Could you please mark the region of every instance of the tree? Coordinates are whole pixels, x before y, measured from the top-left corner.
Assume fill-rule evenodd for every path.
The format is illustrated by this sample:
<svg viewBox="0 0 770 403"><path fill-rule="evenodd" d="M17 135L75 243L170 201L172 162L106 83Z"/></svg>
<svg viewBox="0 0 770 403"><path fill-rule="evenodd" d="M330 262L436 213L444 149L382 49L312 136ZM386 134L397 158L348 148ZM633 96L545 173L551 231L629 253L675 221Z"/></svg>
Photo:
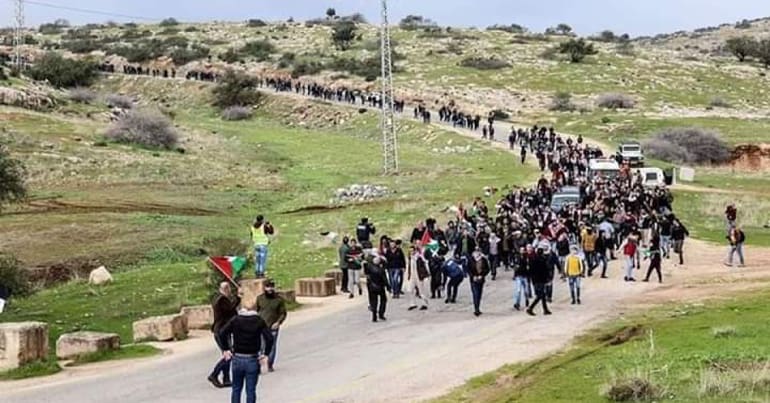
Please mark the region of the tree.
<svg viewBox="0 0 770 403"><path fill-rule="evenodd" d="M356 24L348 21L345 21L335 24L332 34L332 41L337 48L338 49L344 51L350 48L352 41L356 38L356 34L357 28Z"/></svg>
<svg viewBox="0 0 770 403"><path fill-rule="evenodd" d="M29 76L35 80L42 81L46 80L52 85L56 87L82 87L89 86L98 76L97 64L89 60L84 60L68 59L55 52L49 52L40 59L29 72Z"/></svg>
<svg viewBox="0 0 770 403"><path fill-rule="evenodd" d="M618 38L613 31L609 30L603 30L599 35L597 39L604 42L614 42L618 40Z"/></svg>
<svg viewBox="0 0 770 403"><path fill-rule="evenodd" d="M11 158L8 151L5 147L0 146L0 210L4 204L16 203L24 200L27 194L25 185L26 171L22 163L18 160Z"/></svg>
<svg viewBox="0 0 770 403"><path fill-rule="evenodd" d="M331 19L335 17L337 14L336 15L336 10L333 8L328 8L326 11L326 13L327 17Z"/></svg>
<svg viewBox="0 0 770 403"><path fill-rule="evenodd" d="M559 23L555 29L556 32L559 33L563 35L571 35L573 30L572 27L567 24L563 23Z"/></svg>
<svg viewBox="0 0 770 403"><path fill-rule="evenodd" d="M159 26L163 27L167 27L179 25L179 22L174 18L166 18L159 23Z"/></svg>
<svg viewBox="0 0 770 403"><path fill-rule="evenodd" d="M263 94L257 90L258 83L256 79L243 73L227 70L223 77L213 91L214 97L214 104L218 107L224 109L234 106L251 106L260 104L263 98Z"/></svg>
<svg viewBox="0 0 770 403"><path fill-rule="evenodd" d="M593 44L586 41L582 38L578 39L573 39L563 42L559 46L559 52L563 54L568 54L572 63L579 63L583 61L586 56L598 53Z"/></svg>
<svg viewBox="0 0 770 403"><path fill-rule="evenodd" d="M763 39L757 43L754 47L753 52L754 56L762 62L765 68L770 68L770 39Z"/></svg>
<svg viewBox="0 0 770 403"><path fill-rule="evenodd" d="M756 40L748 36L741 36L728 39L725 44L727 50L731 53L738 58L739 62L744 62L748 56L753 54L758 44L757 44Z"/></svg>

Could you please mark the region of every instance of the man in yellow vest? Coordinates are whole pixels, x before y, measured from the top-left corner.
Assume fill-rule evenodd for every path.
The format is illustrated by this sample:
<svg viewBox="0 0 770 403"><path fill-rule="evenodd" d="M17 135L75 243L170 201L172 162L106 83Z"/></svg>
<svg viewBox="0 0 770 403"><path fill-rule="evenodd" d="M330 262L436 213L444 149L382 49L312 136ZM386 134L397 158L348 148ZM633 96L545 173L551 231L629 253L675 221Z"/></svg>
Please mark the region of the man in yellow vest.
<svg viewBox="0 0 770 403"><path fill-rule="evenodd" d="M584 269L583 262L577 252L577 247L572 247L570 255L566 256L564 271L568 278L569 286L572 299L572 304L581 304L580 295L580 285L581 279L584 275Z"/></svg>
<svg viewBox="0 0 770 403"><path fill-rule="evenodd" d="M270 242L270 238L269 236L274 234L274 229L270 223L264 221L264 217L262 215L258 215L253 225L250 229L250 234L254 249L256 277L259 278L264 278L266 273L266 266L268 250L268 246Z"/></svg>

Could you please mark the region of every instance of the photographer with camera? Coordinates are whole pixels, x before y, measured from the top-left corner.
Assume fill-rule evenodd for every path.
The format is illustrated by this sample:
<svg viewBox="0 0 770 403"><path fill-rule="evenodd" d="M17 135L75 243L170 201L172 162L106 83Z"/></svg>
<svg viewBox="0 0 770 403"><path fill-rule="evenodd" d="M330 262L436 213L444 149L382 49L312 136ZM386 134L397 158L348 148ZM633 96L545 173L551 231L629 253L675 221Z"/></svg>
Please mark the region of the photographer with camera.
<svg viewBox="0 0 770 403"><path fill-rule="evenodd" d="M269 221L265 221L263 215L258 215L256 218L254 223L250 229L250 238L252 242L254 250L255 266L255 270L256 278L264 278L266 273L266 265L268 253L268 246L270 242L270 238L274 233L274 229Z"/></svg>

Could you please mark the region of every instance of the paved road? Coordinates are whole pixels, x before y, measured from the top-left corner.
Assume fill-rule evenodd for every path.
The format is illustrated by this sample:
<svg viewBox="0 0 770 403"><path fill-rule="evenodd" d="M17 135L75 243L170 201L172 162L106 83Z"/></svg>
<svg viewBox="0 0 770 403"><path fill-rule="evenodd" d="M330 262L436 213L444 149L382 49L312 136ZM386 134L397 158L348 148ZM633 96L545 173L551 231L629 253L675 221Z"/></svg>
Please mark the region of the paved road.
<svg viewBox="0 0 770 403"><path fill-rule="evenodd" d="M554 316L532 318L523 313L513 311L511 305L512 284L510 273L505 273L487 287L482 318L476 318L471 314L469 283L463 283L457 305L448 306L434 299L429 310L408 312L406 299L391 301L387 323L371 324L364 297L349 301L343 296L333 297L334 312L312 311L295 313L290 319L280 338L277 371L261 378L259 388L260 400L267 402L346 402L415 401L439 395L477 375L511 362L530 360L564 346L569 339L611 315L623 299L655 286L639 284L626 284L616 278L610 280L588 279L582 307L568 305L566 283L557 284ZM38 385L36 381L16 384L0 384L1 401L11 403L90 403L115 402L132 403L213 402L226 400L228 391L213 389L204 378L218 355L213 343L204 338L185 342L196 345L191 350L137 363L115 364L110 368L75 377L62 376Z"/></svg>

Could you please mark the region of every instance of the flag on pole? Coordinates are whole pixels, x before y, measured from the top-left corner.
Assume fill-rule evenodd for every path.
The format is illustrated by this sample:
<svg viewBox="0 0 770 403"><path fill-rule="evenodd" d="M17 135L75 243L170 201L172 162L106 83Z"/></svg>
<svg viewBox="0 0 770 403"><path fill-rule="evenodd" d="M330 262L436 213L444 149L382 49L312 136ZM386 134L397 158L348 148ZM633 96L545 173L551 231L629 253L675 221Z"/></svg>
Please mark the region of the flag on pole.
<svg viewBox="0 0 770 403"><path fill-rule="evenodd" d="M439 249L439 245L437 241L432 238L430 231L426 228L423 235L421 239L421 243L424 251L426 249L434 253Z"/></svg>
<svg viewBox="0 0 770 403"><path fill-rule="evenodd" d="M246 266L246 259L239 256L226 256L222 257L210 257L209 259L215 268L219 270L228 280L233 281Z"/></svg>

